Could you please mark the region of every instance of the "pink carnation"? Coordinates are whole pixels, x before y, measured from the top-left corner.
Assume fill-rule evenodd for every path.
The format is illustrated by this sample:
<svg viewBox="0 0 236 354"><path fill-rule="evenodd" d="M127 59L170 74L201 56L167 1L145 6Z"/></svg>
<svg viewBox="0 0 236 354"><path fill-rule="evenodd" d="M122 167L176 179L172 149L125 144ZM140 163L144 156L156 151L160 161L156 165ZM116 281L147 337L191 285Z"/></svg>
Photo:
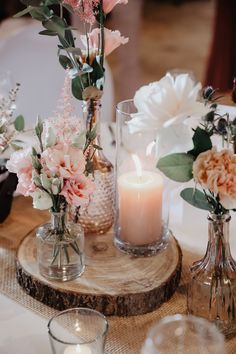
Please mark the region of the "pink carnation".
<svg viewBox="0 0 236 354"><path fill-rule="evenodd" d="M66 200L69 205L73 205L77 207L82 206L80 205L88 204L90 195L94 190L94 183L88 178L83 175L79 175L81 176L76 176L75 178L69 179L65 182L64 186L60 194L64 196Z"/></svg>
<svg viewBox="0 0 236 354"><path fill-rule="evenodd" d="M193 165L193 175L196 182L201 184L202 187L207 189L216 195L219 195L220 201L223 206L227 209L231 209L236 208L236 156L232 152L228 150L224 150L217 152L215 148L207 151L200 154L199 155Z"/></svg>
<svg viewBox="0 0 236 354"><path fill-rule="evenodd" d="M25 150L20 150L13 153L12 154L10 159L7 163L7 169L11 172L16 173L18 178L18 183L16 191L25 196L29 196L35 189L36 188L32 180L32 166L31 153L31 149L23 149Z"/></svg>
<svg viewBox="0 0 236 354"><path fill-rule="evenodd" d="M113 8L118 4L127 4L128 2L128 0L103 0L103 10L105 14L106 12L106 14L112 11Z"/></svg>
<svg viewBox="0 0 236 354"><path fill-rule="evenodd" d="M112 31L106 28L104 28L105 54L105 56L109 55L112 51L119 47L121 44L125 44L127 43L129 39L122 36L121 35L120 31L116 30L117 31ZM89 41L90 51L98 52L99 47L98 49L99 37L100 32L99 28L95 28L88 34L89 36ZM85 47L87 47L87 40L85 35L81 35L81 40Z"/></svg>
<svg viewBox="0 0 236 354"><path fill-rule="evenodd" d="M66 145L62 145L58 144L46 149L42 154L42 164L45 171L50 178L55 176L65 178L63 179L73 178L84 173L85 167L85 158L83 154L82 150L72 146Z"/></svg>

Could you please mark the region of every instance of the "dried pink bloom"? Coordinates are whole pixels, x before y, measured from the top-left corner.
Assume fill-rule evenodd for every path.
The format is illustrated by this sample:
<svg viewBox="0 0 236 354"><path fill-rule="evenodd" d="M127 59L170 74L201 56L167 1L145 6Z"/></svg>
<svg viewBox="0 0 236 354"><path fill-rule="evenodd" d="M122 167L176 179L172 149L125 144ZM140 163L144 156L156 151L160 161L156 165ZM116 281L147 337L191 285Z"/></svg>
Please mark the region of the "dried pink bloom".
<svg viewBox="0 0 236 354"><path fill-rule="evenodd" d="M103 10L105 14L106 12L106 14L112 11L112 10L116 5L120 4L124 3L122 4L127 4L128 2L128 0L103 0Z"/></svg>
<svg viewBox="0 0 236 354"><path fill-rule="evenodd" d="M223 150L219 152L214 148L200 154L199 155L193 165L193 175L196 182L201 184L202 187L207 189L213 193L219 196L221 204L227 209L231 209L236 208L236 156L231 151L227 150Z"/></svg>
<svg viewBox="0 0 236 354"><path fill-rule="evenodd" d="M74 179L72 178L66 181L62 190L60 194L64 196L68 204L71 205L78 207L85 204L88 204L89 200L89 197L94 190L95 186L93 182L88 178L87 178L83 175L79 175L81 176L76 176Z"/></svg>
<svg viewBox="0 0 236 354"><path fill-rule="evenodd" d="M112 31L106 28L104 28L104 36L105 46L104 53L105 51L105 56L109 55L110 53L122 44L126 44L127 43L129 39L122 36L121 37L120 31L116 30L117 31ZM99 28L95 28L88 34L89 36L89 41L90 51L93 52L98 52L99 48L98 49L99 40L99 36L100 32ZM87 47L87 40L85 35L81 35L80 37L85 47Z"/></svg>

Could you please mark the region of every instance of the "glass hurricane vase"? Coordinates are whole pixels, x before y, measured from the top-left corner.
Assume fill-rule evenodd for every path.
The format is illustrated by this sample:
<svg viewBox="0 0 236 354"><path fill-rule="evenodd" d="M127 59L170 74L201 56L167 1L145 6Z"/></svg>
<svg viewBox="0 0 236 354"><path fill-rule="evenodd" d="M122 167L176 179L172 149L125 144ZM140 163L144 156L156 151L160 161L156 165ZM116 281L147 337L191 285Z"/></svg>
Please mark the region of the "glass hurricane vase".
<svg viewBox="0 0 236 354"><path fill-rule="evenodd" d="M114 218L114 192L115 188L114 183L114 169L112 163L104 156L103 151L98 149L92 152L93 175L95 186L95 190L91 197L88 205L80 208L80 212L79 223L83 226L85 233L90 233L103 234L111 228ZM96 137L93 142L94 145L101 147L100 132L100 120L101 104L100 100L93 100L91 99L83 102L83 112L84 120L86 123L86 127L87 131L91 131L96 127Z"/></svg>
<svg viewBox="0 0 236 354"><path fill-rule="evenodd" d="M65 211L59 212L51 212L51 222L41 226L36 230L37 246L37 257L40 275L48 279L60 281L67 281L76 278L82 274L84 270L84 235L82 227L78 224L71 222L67 222L66 217L67 216Z"/></svg>
<svg viewBox="0 0 236 354"><path fill-rule="evenodd" d="M226 336L235 334L236 330L236 313L235 309L236 293L236 264L231 255L229 241L229 225L231 217L229 213L218 215L210 213L208 217L209 224L208 229L209 237L208 244L205 256L201 260L194 263L190 269L190 275L191 277L188 292L188 313L205 318L215 323L216 325Z"/></svg>

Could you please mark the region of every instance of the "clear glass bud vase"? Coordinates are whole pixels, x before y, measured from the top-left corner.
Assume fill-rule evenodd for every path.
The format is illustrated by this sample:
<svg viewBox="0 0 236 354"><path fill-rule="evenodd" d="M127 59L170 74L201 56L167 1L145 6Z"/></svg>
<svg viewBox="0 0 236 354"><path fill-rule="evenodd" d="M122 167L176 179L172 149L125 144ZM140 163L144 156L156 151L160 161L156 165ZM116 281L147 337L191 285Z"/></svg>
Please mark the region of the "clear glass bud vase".
<svg viewBox="0 0 236 354"><path fill-rule="evenodd" d="M194 263L190 269L190 273L191 277L188 292L188 313L205 318L215 323L216 325L226 336L235 334L236 330L236 311L235 307L236 295L236 264L231 255L229 241L229 223L231 218L229 213L218 215L210 213L208 217L209 224L208 229L209 237L208 244L205 256L201 260Z"/></svg>
<svg viewBox="0 0 236 354"><path fill-rule="evenodd" d="M90 199L88 206L82 207L80 209L79 223L83 226L85 233L92 233L103 234L111 228L114 218L114 193L115 188L114 183L114 169L112 163L106 158L101 150L94 150L92 149L90 153L92 154L93 174L95 185L95 190ZM96 137L92 143L102 148L100 137L100 116L101 104L100 100L93 100L91 99L83 102L83 111L84 121L86 121L86 128L88 132L96 128Z"/></svg>
<svg viewBox="0 0 236 354"><path fill-rule="evenodd" d="M67 281L76 278L82 274L84 270L84 233L82 227L78 224L66 221L66 214L65 210L60 212L51 212L51 222L40 226L36 231L37 245L37 257L40 274L46 278L49 279L61 281Z"/></svg>

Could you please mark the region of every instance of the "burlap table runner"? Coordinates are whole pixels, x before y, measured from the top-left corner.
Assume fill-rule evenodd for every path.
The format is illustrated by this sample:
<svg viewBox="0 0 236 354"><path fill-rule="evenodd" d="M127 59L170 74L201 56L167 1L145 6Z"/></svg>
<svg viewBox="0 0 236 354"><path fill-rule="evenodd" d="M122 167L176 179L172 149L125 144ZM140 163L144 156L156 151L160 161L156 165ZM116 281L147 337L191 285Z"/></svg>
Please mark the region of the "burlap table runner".
<svg viewBox="0 0 236 354"><path fill-rule="evenodd" d="M47 213L32 209L31 205L32 203L31 199L21 197L17 197L14 201L13 208L11 214L0 228L0 292L29 309L48 319L56 313L57 311L46 306L29 296L21 289L16 280L15 273L15 259L16 251L21 240L27 233L38 225L44 222L48 217ZM169 315L186 312L186 285L188 281L188 267L194 260L200 257L195 254L191 254L183 249L183 267L181 283L177 291L171 299L157 310L151 313L145 315L128 317L108 317L109 327L109 331L105 354L139 354L146 335L149 328L157 321L163 317ZM226 343L228 354L236 354L236 337L227 341ZM45 329L45 335L47 330Z"/></svg>

